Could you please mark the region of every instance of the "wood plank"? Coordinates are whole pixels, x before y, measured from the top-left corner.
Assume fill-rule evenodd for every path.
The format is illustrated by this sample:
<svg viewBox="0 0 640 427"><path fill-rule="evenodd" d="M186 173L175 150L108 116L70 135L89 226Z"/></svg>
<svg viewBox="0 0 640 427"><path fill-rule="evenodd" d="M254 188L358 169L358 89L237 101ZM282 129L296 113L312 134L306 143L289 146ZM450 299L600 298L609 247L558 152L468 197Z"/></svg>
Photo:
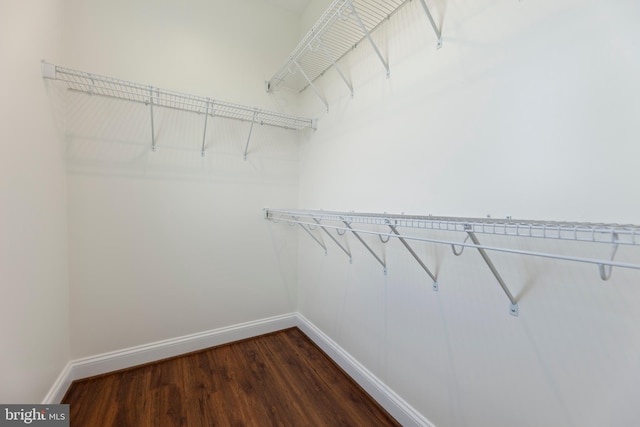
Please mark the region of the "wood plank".
<svg viewBox="0 0 640 427"><path fill-rule="evenodd" d="M271 334L208 349L138 367L73 382L62 402L70 405L71 426L137 427L144 426L266 426L399 426L397 422L387 413L306 336L296 327Z"/></svg>

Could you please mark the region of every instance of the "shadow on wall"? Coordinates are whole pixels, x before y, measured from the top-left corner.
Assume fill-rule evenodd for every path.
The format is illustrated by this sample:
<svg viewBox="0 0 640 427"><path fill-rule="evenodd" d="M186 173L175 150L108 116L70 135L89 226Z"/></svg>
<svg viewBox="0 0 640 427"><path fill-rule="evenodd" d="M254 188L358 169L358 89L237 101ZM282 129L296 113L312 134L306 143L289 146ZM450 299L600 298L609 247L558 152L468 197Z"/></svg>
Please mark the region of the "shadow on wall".
<svg viewBox="0 0 640 427"><path fill-rule="evenodd" d="M204 115L157 107L153 111L153 139L151 111L146 105L94 95L88 95L68 90L53 82L46 82L52 113L64 147L64 155L69 173L80 174L122 175L143 178L163 178L244 182L296 182L298 174L298 132L255 124L252 129L251 123L210 116L206 118L206 133Z"/></svg>

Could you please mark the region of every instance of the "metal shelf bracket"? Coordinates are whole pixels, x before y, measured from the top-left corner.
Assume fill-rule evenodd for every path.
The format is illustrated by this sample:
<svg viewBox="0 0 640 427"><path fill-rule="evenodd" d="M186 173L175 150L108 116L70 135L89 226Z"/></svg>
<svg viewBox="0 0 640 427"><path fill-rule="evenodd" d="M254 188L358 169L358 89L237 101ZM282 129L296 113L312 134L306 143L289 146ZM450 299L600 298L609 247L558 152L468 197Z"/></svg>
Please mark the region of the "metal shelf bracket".
<svg viewBox="0 0 640 427"><path fill-rule="evenodd" d="M332 239L349 258L349 261L351 265L352 263L352 256L349 250L342 245L321 223L317 218L312 218L314 222L316 222L323 231Z"/></svg>
<svg viewBox="0 0 640 427"><path fill-rule="evenodd" d="M320 49L322 50L327 58L332 64L345 84L346 84L350 91L351 97L355 96L354 95L354 91L353 86L348 80L343 72L329 51L326 47L323 41L319 37L318 41Z"/></svg>
<svg viewBox="0 0 640 427"><path fill-rule="evenodd" d="M510 310L510 314L517 317L519 313L517 301L511 293L507 286L484 249L480 247L477 247L478 251L493 274L497 280L504 292L509 299L511 303ZM467 233L474 245L479 246L481 245L477 237L473 231L467 231Z"/></svg>
<svg viewBox="0 0 640 427"><path fill-rule="evenodd" d="M518 304L511 304L510 307L510 314L513 316L518 317L519 315L519 308Z"/></svg>
<svg viewBox="0 0 640 427"><path fill-rule="evenodd" d="M610 264L599 264L598 267L600 276L603 281L608 281L611 277L613 266ZM617 241L618 241L618 233L612 233L612 242L613 242L611 251L610 260L613 261L615 257L619 245Z"/></svg>
<svg viewBox="0 0 640 427"><path fill-rule="evenodd" d="M299 226L312 237L314 241L320 245L323 249L326 256L327 254L327 249L325 244L317 237L306 227L302 224L303 223L298 222Z"/></svg>
<svg viewBox="0 0 640 427"><path fill-rule="evenodd" d="M373 48L376 54L382 63L386 70L386 77L389 78L390 76L390 70L388 61L384 58L371 36L355 7L355 6L352 0L347 0L350 9L357 22L363 33Z"/></svg>
<svg viewBox="0 0 640 427"><path fill-rule="evenodd" d="M248 149L252 133L253 128L256 120L257 112L258 111L254 112L253 119L252 119L247 140L245 147L244 153L244 157L243 157L246 162L247 159Z"/></svg>
<svg viewBox="0 0 640 427"><path fill-rule="evenodd" d="M152 147L152 151L156 151L155 135L154 124L153 100L153 87L149 85L149 95L150 117L151 131Z"/></svg>
<svg viewBox="0 0 640 427"><path fill-rule="evenodd" d="M387 268L386 264L371 248L362 238L351 226L348 222L343 220L342 222L345 224L346 228L348 228L354 235L365 247L382 266L383 268L383 272L386 276L387 272Z"/></svg>
<svg viewBox="0 0 640 427"><path fill-rule="evenodd" d="M437 38L437 47L439 50L442 46L442 34L435 21L425 0L420 0L421 3Z"/></svg>
<svg viewBox="0 0 640 427"><path fill-rule="evenodd" d="M433 287L432 287L434 291L438 291L439 285L436 277L424 263L397 230L395 226L391 224L388 224L392 232L397 236L400 241L422 268L428 275L432 279L433 283Z"/></svg>
<svg viewBox="0 0 640 427"><path fill-rule="evenodd" d="M210 101L208 98L207 102L204 121L203 142L202 140L201 154L204 158L205 152L205 145L207 129L207 123L209 114L210 106Z"/></svg>
<svg viewBox="0 0 640 427"><path fill-rule="evenodd" d="M321 94L310 78L306 74L303 69L297 61L294 61L294 63L301 74L308 83L309 85L324 104L327 112L329 111L329 106L328 102L325 97Z"/></svg>

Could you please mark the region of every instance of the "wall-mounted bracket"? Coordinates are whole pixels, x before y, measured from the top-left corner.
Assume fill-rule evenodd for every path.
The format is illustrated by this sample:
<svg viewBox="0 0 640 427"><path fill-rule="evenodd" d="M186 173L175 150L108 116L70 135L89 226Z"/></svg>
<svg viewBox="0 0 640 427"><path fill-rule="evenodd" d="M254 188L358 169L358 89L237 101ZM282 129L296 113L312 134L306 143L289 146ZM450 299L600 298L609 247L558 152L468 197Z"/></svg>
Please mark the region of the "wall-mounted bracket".
<svg viewBox="0 0 640 427"><path fill-rule="evenodd" d="M438 49L442 47L442 34L435 21L425 0L420 0L423 7L431 25L436 35L437 39L437 47Z"/></svg>
<svg viewBox="0 0 640 427"><path fill-rule="evenodd" d="M352 263L352 256L349 250L342 245L321 223L317 218L312 218L328 236L332 239L349 258L349 262Z"/></svg>
<svg viewBox="0 0 640 427"><path fill-rule="evenodd" d="M510 307L510 314L516 317L520 316L519 315L519 308L518 304L511 304Z"/></svg>
<svg viewBox="0 0 640 427"><path fill-rule="evenodd" d="M204 158L205 152L205 145L207 129L207 125L210 107L210 100L207 100L205 115L204 122L203 141L202 140L201 154Z"/></svg>
<svg viewBox="0 0 640 427"><path fill-rule="evenodd" d="M483 248L477 247L480 254L497 280L504 292L507 296L511 303L510 310L510 314L517 317L519 313L517 301L511 293L506 284L498 272L493 263ZM474 232L472 231L467 231L467 233L474 245L479 246L481 245Z"/></svg>
<svg viewBox="0 0 640 427"><path fill-rule="evenodd" d="M300 222L298 222L299 226L304 230L323 248L325 255L327 255L327 249L325 244L317 237L306 227Z"/></svg>
<svg viewBox="0 0 640 427"><path fill-rule="evenodd" d="M250 128L245 147L244 154L244 160L246 161L247 158L248 148L250 141L252 133L253 128L256 120L257 112L258 111L254 112L253 119L252 119Z"/></svg>
<svg viewBox="0 0 640 427"><path fill-rule="evenodd" d="M468 234L467 236L463 242L463 244L460 249L461 250L457 251L455 245L452 244L451 247L452 251L455 256L459 256L463 254L464 248L465 248L464 243L466 243L469 238ZM470 228L472 226L469 226L469 230Z"/></svg>
<svg viewBox="0 0 640 427"><path fill-rule="evenodd" d="M342 221L345 225L354 235L365 247L373 256L383 267L383 271L386 276L387 273L387 269L386 264L371 248L361 237L351 226L347 221Z"/></svg>
<svg viewBox="0 0 640 427"><path fill-rule="evenodd" d="M152 147L152 151L156 151L155 135L154 124L153 99L153 87L149 85L149 97L150 115L151 131Z"/></svg>
<svg viewBox="0 0 640 427"><path fill-rule="evenodd" d="M599 264L598 266L601 279L605 281L609 280L611 276L613 267L611 264ZM611 261L613 261L619 246L618 241L618 233L612 233L612 248L610 258Z"/></svg>
<svg viewBox="0 0 640 427"><path fill-rule="evenodd" d="M348 80L341 69L336 62L336 61L326 47L322 40L319 37L318 42L319 46L338 73L341 78L350 90L351 97L355 96L354 95L354 91L353 86Z"/></svg>
<svg viewBox="0 0 640 427"><path fill-rule="evenodd" d="M382 63L386 70L386 77L389 78L390 76L390 70L388 61L384 58L371 36L355 7L352 0L347 0L349 7L359 26L373 48L376 54Z"/></svg>
<svg viewBox="0 0 640 427"><path fill-rule="evenodd" d="M48 63L44 60L41 60L41 65L42 77L44 78L51 79L55 79L56 77L56 66L53 64Z"/></svg>
<svg viewBox="0 0 640 427"><path fill-rule="evenodd" d="M310 78L309 78L300 65L297 61L293 61L296 66L298 70L308 83L309 85L324 104L328 113L329 110L329 106L328 102L325 98L319 91Z"/></svg>
<svg viewBox="0 0 640 427"><path fill-rule="evenodd" d="M392 232L397 236L400 241L423 269L429 276L433 282L433 290L437 292L439 288L437 278L424 263L397 230L395 226L391 224L388 224Z"/></svg>

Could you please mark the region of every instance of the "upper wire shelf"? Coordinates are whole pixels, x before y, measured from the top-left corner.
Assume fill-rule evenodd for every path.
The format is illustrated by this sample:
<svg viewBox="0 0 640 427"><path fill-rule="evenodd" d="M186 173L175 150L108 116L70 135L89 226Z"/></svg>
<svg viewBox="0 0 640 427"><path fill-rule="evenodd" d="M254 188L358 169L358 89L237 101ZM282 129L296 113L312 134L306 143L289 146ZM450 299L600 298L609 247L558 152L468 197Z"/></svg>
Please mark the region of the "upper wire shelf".
<svg viewBox="0 0 640 427"><path fill-rule="evenodd" d="M221 101L205 97L186 94L82 71L70 69L47 63L43 61L43 77L64 82L68 89L94 95L98 95L162 107L237 120L294 130L309 128L316 129L315 120Z"/></svg>
<svg viewBox="0 0 640 427"><path fill-rule="evenodd" d="M384 57L371 36L375 29L411 0L334 0L320 18L298 44L281 67L266 84L268 92L287 81L289 86L298 91L311 87L328 109L328 102L313 83L330 68L334 67L353 95L353 86L338 64L339 60L363 41L367 39L385 68L388 77L390 73L388 60ZM441 31L435 21L426 0L419 0L438 39L437 47L441 47L442 43ZM297 80L290 77L299 72L302 78Z"/></svg>
<svg viewBox="0 0 640 427"><path fill-rule="evenodd" d="M289 56L286 62L268 82L268 89L271 90L287 79L288 76L298 71L296 63L300 66L311 82L315 80L334 64L331 58L337 61L366 37L357 20L352 17L354 9L358 13L368 32L372 31L403 4L406 0L377 1L373 0L335 0L299 43ZM302 85L294 88L301 91L309 84L305 81Z"/></svg>

